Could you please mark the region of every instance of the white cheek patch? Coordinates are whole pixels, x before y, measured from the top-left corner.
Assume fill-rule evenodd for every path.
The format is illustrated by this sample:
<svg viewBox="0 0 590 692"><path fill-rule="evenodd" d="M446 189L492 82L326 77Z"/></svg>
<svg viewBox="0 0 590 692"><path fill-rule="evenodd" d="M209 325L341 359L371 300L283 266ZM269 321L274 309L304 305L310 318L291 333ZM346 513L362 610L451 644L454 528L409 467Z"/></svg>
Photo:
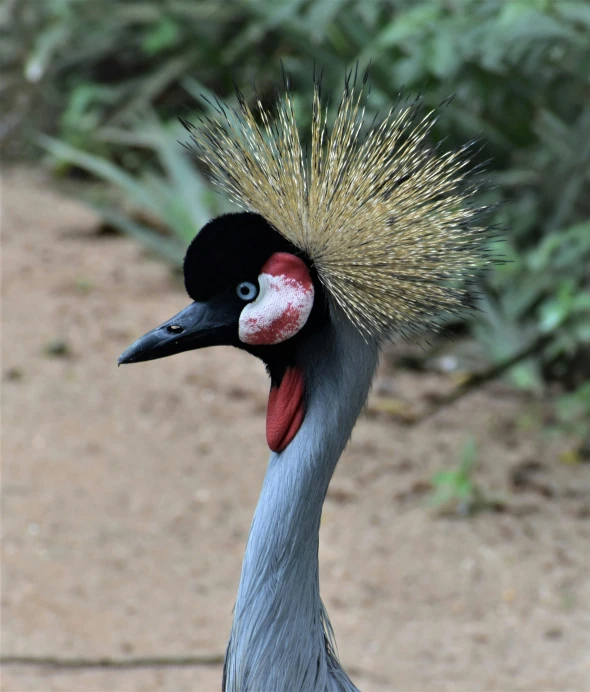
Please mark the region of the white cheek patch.
<svg viewBox="0 0 590 692"><path fill-rule="evenodd" d="M305 272L298 266L294 267L297 279L284 273L276 275L264 272L267 268L271 271L279 269L278 263L271 265L269 260L258 278L260 289L257 299L243 308L239 322L239 337L242 342L253 345L271 345L280 343L295 335L305 324L312 310L314 297L314 287L303 261L293 255L286 256L303 265ZM282 270L286 269L284 259L280 266ZM284 257L286 253L277 253Z"/></svg>

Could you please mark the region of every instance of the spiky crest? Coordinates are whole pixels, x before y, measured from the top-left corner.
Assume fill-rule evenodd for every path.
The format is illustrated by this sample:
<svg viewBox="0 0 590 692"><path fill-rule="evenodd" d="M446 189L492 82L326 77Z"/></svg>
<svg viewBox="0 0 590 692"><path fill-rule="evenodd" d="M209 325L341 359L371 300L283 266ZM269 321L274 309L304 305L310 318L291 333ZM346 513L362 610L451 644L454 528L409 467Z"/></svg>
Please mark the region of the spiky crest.
<svg viewBox="0 0 590 692"><path fill-rule="evenodd" d="M304 154L296 121L293 95L286 79L284 93L278 96L274 118L256 95L254 112L239 90L237 110L217 101L214 116L204 116L200 128L184 122L194 143L197 156L207 166L210 177L242 208L258 213L311 259L325 288L366 338L384 339L438 327L440 316L460 313L470 302L468 285L490 259L486 251L487 229L479 220L487 209L473 204L477 186L471 183L472 171L468 145L457 151L444 153L427 145L429 136L438 116L436 109L425 113L420 99L396 103L383 119L365 124L366 73L359 88L351 71L347 76L331 132L328 132L329 113L321 99L321 77L315 81L312 111L310 156Z"/></svg>

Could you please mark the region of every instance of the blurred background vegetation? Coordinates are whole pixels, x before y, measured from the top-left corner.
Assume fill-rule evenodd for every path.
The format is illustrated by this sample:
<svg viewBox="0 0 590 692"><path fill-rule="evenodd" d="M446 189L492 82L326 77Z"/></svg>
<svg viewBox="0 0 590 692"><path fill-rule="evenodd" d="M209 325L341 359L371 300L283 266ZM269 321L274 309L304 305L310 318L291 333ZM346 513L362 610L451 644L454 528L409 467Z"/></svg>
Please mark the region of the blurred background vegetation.
<svg viewBox="0 0 590 692"><path fill-rule="evenodd" d="M484 203L504 200L492 220L508 230L503 252L510 261L489 274L482 288L482 311L466 327L493 370L506 372L519 387L533 392L556 391L555 425L579 440L579 450L589 446L590 399L590 3L586 0L165 0L5 0L0 8L0 143L5 158L41 158L58 176L109 183L97 196L95 185L90 199L108 224L134 236L173 264L180 263L187 242L207 219L229 207L211 188L177 141L187 139L176 119L197 113L213 92L232 103L235 83L243 88L254 82L264 101L271 102L274 88L281 83L281 60L292 79L303 124L310 115L313 61L324 68L324 88L333 103L340 92L345 65L372 63L370 108L376 111L394 101L401 87L413 93L424 89L426 104L435 105L453 93L434 134L451 148L473 138L482 139L492 186L481 198Z"/></svg>

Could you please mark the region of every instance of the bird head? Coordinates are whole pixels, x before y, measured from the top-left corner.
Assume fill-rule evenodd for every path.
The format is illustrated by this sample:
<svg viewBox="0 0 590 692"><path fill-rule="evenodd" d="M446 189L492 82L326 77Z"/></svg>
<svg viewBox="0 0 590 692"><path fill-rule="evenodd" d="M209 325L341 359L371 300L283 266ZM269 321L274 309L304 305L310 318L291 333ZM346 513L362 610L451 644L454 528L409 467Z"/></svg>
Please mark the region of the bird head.
<svg viewBox="0 0 590 692"><path fill-rule="evenodd" d="M239 92L237 110L216 101L215 113L205 117L199 127L183 121L191 137L194 151L212 179L244 212L222 216L205 225L188 248L184 265L185 285L193 304L138 340L118 359L121 364L157 358L192 349L221 344L237 346L265 360L271 376L267 436L272 450L282 451L302 422L304 377L295 365L300 345L333 319L346 319L372 347L398 335L407 336L440 326L442 318L472 308L473 292L469 287L489 262L489 227L480 222L488 210L475 202L478 185L473 179L468 146L447 153L428 145L429 136L438 116L437 109L425 113L419 101L395 104L382 119L365 122L365 78L357 89L356 73L348 75L334 119L322 105L320 83L316 82L312 110L309 157L300 141L292 95L288 83L273 115L258 100L253 111Z"/></svg>
<svg viewBox="0 0 590 692"><path fill-rule="evenodd" d="M176 315L138 339L119 357L119 365L156 359L182 352L217 345L230 345L246 350L264 361L273 377L279 377L293 361L299 344L309 334L318 330L328 319L325 291L310 261L303 252L270 226L259 214L248 212L223 215L207 223L196 236L188 248L184 262L185 289L193 302Z"/></svg>

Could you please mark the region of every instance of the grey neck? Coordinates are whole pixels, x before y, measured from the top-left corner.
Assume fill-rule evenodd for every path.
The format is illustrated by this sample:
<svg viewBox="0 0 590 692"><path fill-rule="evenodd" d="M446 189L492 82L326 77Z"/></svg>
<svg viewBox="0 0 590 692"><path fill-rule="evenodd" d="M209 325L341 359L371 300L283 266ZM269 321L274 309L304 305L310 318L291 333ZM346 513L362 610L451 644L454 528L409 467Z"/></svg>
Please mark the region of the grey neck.
<svg viewBox="0 0 590 692"><path fill-rule="evenodd" d="M321 692L325 690L356 690L338 663L334 649L331 629L319 595L318 555L319 529L323 502L333 472L366 399L378 359L378 347L367 344L346 319L335 316L330 325L307 343L300 353L298 365L304 372L307 405L305 419L295 438L281 454L272 453L249 536L235 608L231 637L226 657L224 689L229 692L297 690L303 692Z"/></svg>

